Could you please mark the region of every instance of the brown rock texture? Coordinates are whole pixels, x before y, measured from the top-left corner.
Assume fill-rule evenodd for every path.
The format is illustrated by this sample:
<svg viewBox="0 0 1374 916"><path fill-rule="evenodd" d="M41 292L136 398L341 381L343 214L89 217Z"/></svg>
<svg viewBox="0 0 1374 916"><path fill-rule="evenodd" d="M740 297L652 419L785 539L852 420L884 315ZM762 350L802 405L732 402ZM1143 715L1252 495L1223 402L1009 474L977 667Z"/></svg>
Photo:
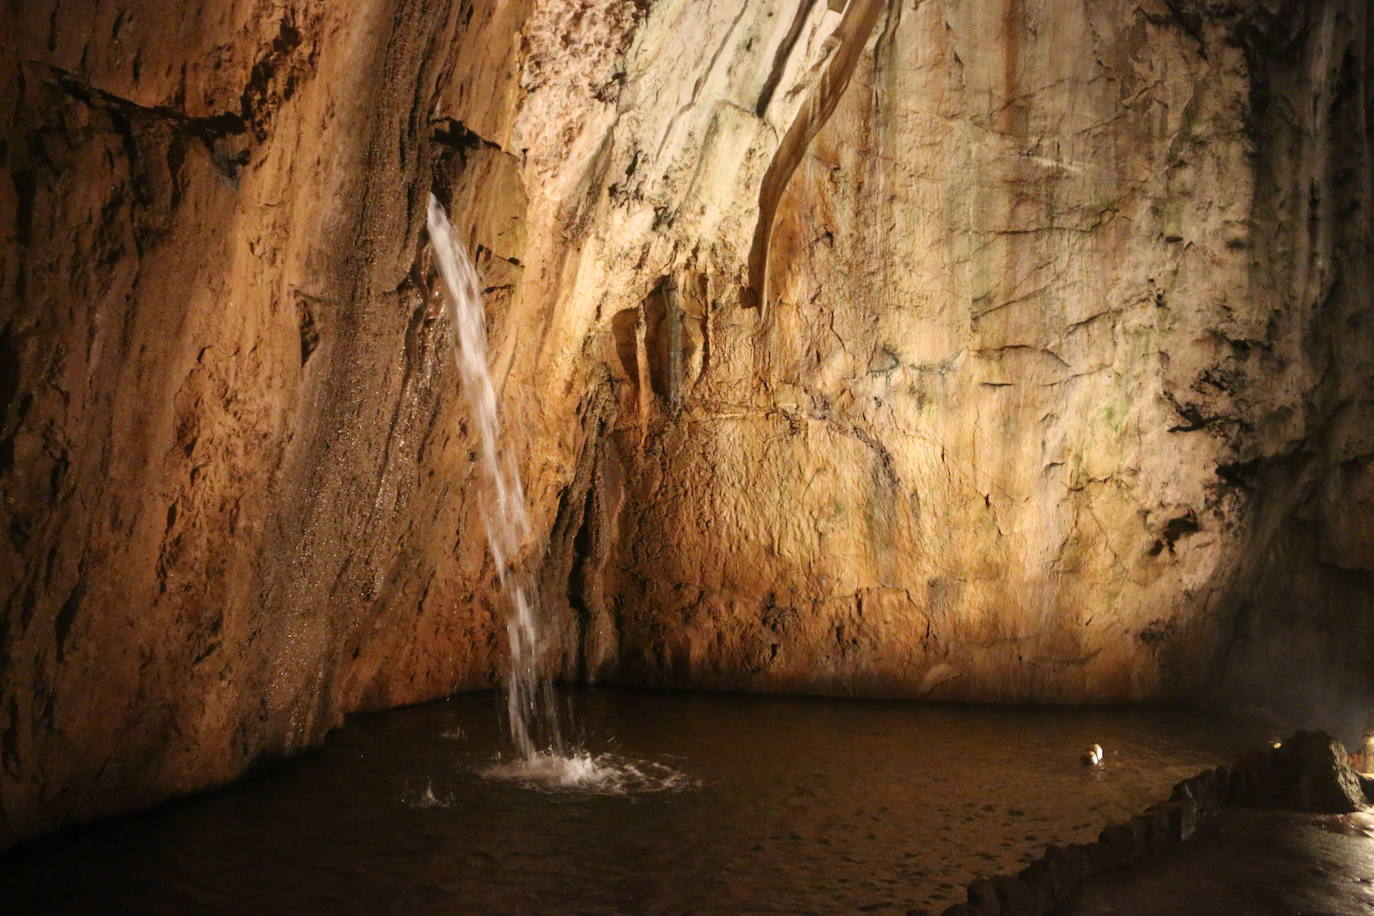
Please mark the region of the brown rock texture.
<svg viewBox="0 0 1374 916"><path fill-rule="evenodd" d="M1288 784L1279 799L1279 803L1298 810L1322 813L1348 813L1360 810L1366 805L1364 791L1357 774L1350 765L1348 752L1340 741L1323 732L1298 732L1284 741L1275 752Z"/></svg>
<svg viewBox="0 0 1374 916"><path fill-rule="evenodd" d="M1334 705L1371 685L1371 558L1355 503L1370 469L1369 189L1368 20L1362 5L1200 6L1024 3L891 6L853 85L791 184L775 229L764 318L720 309L720 268L679 270L682 388L658 384L637 430L623 425L611 438L616 535L601 553L600 613L614 621L613 675L654 683L991 700L1114 701L1189 697L1219 686L1245 697L1283 692ZM641 309L651 364L657 299Z"/></svg>
<svg viewBox="0 0 1374 916"><path fill-rule="evenodd" d="M473 16L447 4L257 4L10 4L0 97L6 99L3 269L3 558L0 563L0 840L230 779L258 760L308 747L352 709L409 702L491 682L499 659L484 574L482 540L459 532L470 476L448 343L413 281L432 163L450 151L432 114L439 84L484 87L473 111L499 110L512 65L497 11ZM502 66L435 51L479 44Z"/></svg>
<svg viewBox="0 0 1374 916"><path fill-rule="evenodd" d="M866 35L833 3L576 0L130 3L9 2L0 53L0 528L0 842L233 778L258 761L307 747L348 714L494 683L503 660L500 601L476 512L474 456L422 228L427 193L444 199L482 270L506 426L545 545L531 545L564 678L644 684L1001 701L1114 701L1286 695L1342 713L1374 686L1374 466L1369 13L1361 1L890 0ZM748 272L766 176L782 173L761 284ZM826 90L855 33L865 44L831 111ZM794 164L784 142L799 123L811 138Z"/></svg>

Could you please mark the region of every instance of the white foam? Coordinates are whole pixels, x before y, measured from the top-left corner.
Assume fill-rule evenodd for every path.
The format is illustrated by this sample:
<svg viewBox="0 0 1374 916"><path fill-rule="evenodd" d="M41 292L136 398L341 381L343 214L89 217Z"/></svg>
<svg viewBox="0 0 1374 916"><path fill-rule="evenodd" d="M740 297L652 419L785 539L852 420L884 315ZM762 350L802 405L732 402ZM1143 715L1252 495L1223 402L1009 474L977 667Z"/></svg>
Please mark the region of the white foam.
<svg viewBox="0 0 1374 916"><path fill-rule="evenodd" d="M448 800L438 797L435 793L431 781L427 781L424 792L413 796L402 798L403 803L412 808L417 808L421 809L447 806Z"/></svg>
<svg viewBox="0 0 1374 916"><path fill-rule="evenodd" d="M609 754L594 755L584 750L577 750L565 755L543 750L526 757L498 762L480 771L480 775L488 779L511 782L532 790L556 793L574 793L600 795L633 795L678 790L691 787L694 783L691 778L667 765L648 761L636 761Z"/></svg>

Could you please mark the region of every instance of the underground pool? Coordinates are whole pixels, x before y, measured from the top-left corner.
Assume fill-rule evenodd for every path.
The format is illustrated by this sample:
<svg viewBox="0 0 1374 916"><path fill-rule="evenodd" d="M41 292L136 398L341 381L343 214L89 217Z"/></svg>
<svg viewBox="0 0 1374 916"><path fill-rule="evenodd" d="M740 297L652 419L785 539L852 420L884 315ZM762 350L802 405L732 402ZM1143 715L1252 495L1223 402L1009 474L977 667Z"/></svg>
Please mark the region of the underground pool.
<svg viewBox="0 0 1374 916"><path fill-rule="evenodd" d="M976 875L1013 870L1049 844L1092 840L1103 826L1133 814L1187 776L1229 758L1255 737L1239 724L1170 709L940 706L902 702L585 689L559 695L580 723L573 743L623 767L628 783L585 791L534 789L487 775L503 751L496 694L482 693L352 719L320 748L247 781L135 815L70 830L20 849L0 866L0 897L31 913L338 912L442 913L639 912L935 912L963 898L965 884ZM1087 769L1078 761L1082 748L1095 741L1107 750L1103 765Z"/></svg>

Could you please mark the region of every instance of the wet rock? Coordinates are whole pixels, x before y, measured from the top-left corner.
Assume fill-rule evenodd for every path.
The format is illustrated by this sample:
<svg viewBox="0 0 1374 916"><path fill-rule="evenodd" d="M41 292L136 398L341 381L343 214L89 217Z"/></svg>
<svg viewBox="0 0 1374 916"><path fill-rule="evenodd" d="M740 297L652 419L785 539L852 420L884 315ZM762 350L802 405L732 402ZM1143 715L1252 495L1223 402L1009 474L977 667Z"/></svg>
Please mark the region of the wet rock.
<svg viewBox="0 0 1374 916"><path fill-rule="evenodd" d="M1223 802L1223 789L1215 770L1205 770L1197 775L1183 781L1173 788L1172 801L1190 801L1198 816L1205 817L1217 812Z"/></svg>
<svg viewBox="0 0 1374 916"><path fill-rule="evenodd" d="M1202 772L1187 781L1189 793L1194 800L1200 817L1207 818L1217 813L1224 802L1223 778L1216 769L1210 769Z"/></svg>
<svg viewBox="0 0 1374 916"><path fill-rule="evenodd" d="M1367 803L1365 792L1358 776L1350 766L1348 754L1340 741L1322 731L1310 732L1300 731L1285 741L1277 752L1279 767L1285 778L1285 784L1277 799L1279 804L1299 810L1324 813L1348 813L1359 809Z"/></svg>
<svg viewBox="0 0 1374 916"><path fill-rule="evenodd" d="M967 887L967 906L970 913L979 916L997 916L1002 913L1002 907L996 887L991 879L979 878L971 882Z"/></svg>
<svg viewBox="0 0 1374 916"><path fill-rule="evenodd" d="M1044 859L1037 859L1017 874L1016 878L1030 890L1033 912L1040 913L1047 911L1058 897L1056 880L1052 868Z"/></svg>
<svg viewBox="0 0 1374 916"><path fill-rule="evenodd" d="M1000 912L1004 916L1037 916L1042 911L1037 908L1036 895L1032 887L1019 879L1007 876L1000 876L992 879Z"/></svg>
<svg viewBox="0 0 1374 916"><path fill-rule="evenodd" d="M1272 750L1268 748L1247 750L1237 759L1233 772L1233 795L1236 802L1247 805L1263 805L1272 803L1280 790L1281 781L1278 763Z"/></svg>
<svg viewBox="0 0 1374 916"><path fill-rule="evenodd" d="M1097 845L1097 865L1100 870L1110 870L1122 867L1135 859L1140 851L1137 832L1130 823L1109 825L1101 831Z"/></svg>
<svg viewBox="0 0 1374 916"><path fill-rule="evenodd" d="M1223 792L1222 804L1239 804L1245 789L1245 777L1237 761L1226 766L1221 772L1223 776L1222 788Z"/></svg>
<svg viewBox="0 0 1374 916"><path fill-rule="evenodd" d="M1100 832L1098 840L1087 846L1087 852L1090 865L1089 876L1114 870L1124 863L1121 849L1110 842L1104 842Z"/></svg>
<svg viewBox="0 0 1374 916"><path fill-rule="evenodd" d="M1091 865L1086 846L1079 844L1065 846L1051 846L1047 848L1044 858L1052 873L1056 898L1061 899L1076 893L1089 873Z"/></svg>
<svg viewBox="0 0 1374 916"><path fill-rule="evenodd" d="M1220 785L1214 780L1202 783L1192 780L1188 780L1175 786L1170 798L1170 805L1177 805L1177 833L1180 840L1186 839L1192 835L1200 821L1219 810L1224 801L1219 793Z"/></svg>
<svg viewBox="0 0 1374 916"><path fill-rule="evenodd" d="M1154 850L1160 849L1177 841L1180 831L1176 826L1177 820L1159 806L1152 806L1136 818L1147 823L1150 837L1149 849Z"/></svg>
<svg viewBox="0 0 1374 916"><path fill-rule="evenodd" d="M1162 803L1153 807L1149 810L1157 820L1157 832L1168 842L1180 842L1188 839L1195 832L1198 822L1198 813L1196 807L1190 798Z"/></svg>
<svg viewBox="0 0 1374 916"><path fill-rule="evenodd" d="M1128 822L1132 835L1132 844L1135 858L1147 854L1166 840L1163 832L1157 830L1156 819L1148 814L1140 814L1132 817Z"/></svg>

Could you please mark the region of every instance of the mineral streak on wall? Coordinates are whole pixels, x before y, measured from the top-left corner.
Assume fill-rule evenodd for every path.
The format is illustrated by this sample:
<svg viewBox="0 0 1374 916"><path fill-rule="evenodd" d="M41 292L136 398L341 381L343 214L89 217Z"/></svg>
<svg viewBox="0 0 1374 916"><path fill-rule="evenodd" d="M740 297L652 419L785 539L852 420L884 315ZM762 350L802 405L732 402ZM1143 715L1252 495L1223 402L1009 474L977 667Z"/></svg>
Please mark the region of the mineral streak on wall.
<svg viewBox="0 0 1374 916"><path fill-rule="evenodd" d="M350 713L492 684L504 653L498 592L477 513L475 452L422 229L431 189L447 204L485 279L494 375L545 551L531 550L570 680L986 700L1099 701L1290 695L1339 718L1374 693L1374 339L1370 311L1370 19L1363 1L892 0L881 12L838 103L800 156L771 217L764 309L747 308L762 181L835 57L842 4L780 0L359 0L355 2L5 3L0 43L0 843L233 778L255 762L309 746Z"/></svg>

